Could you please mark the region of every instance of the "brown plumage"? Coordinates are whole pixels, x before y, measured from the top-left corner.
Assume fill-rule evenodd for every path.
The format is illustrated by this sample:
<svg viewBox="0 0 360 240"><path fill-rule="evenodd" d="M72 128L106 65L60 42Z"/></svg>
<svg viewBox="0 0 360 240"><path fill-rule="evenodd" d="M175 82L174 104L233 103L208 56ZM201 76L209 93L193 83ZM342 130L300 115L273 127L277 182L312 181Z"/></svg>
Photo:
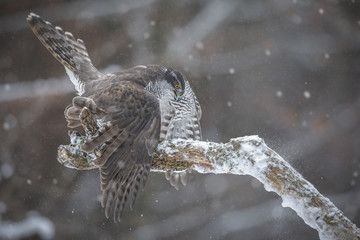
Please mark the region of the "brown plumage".
<svg viewBox="0 0 360 240"><path fill-rule="evenodd" d="M30 13L27 20L33 32L54 57L65 67L67 73L74 84L79 96L73 98L72 104L65 109L65 117L70 128L75 128L81 126L80 118L84 114L92 114L100 128L96 132L97 137L82 144L81 149L86 152L96 152L98 157L94 162L100 169L101 188L103 192L101 203L105 210L106 218L113 212L115 221L119 221L126 203L130 201L130 207L132 208L139 189L144 187L150 171L152 156L160 140L165 140L173 138L182 138L201 139L200 121L201 113L200 106L186 78L180 73L173 69L155 65L135 67L111 74L102 74L93 66L83 41L79 39L75 39L72 34L64 31L41 19L38 15ZM177 174L167 174L173 185L177 185L180 181ZM182 179L183 185L187 182Z"/></svg>

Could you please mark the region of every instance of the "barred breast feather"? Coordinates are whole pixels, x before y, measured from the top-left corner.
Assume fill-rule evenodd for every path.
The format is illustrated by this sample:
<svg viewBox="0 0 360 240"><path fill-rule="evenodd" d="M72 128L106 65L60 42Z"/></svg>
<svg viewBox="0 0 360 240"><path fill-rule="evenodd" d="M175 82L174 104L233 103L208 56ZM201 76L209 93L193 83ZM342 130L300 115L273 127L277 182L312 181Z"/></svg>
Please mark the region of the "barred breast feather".
<svg viewBox="0 0 360 240"><path fill-rule="evenodd" d="M198 140L202 140L202 136L200 123L201 115L202 115L201 108L199 102L190 86L189 82L185 79L185 92L180 101L171 100L169 101L160 101L161 118L161 122L160 141L178 138ZM177 189L179 189L180 183L186 185L188 177L188 171L178 172L168 171L165 175L166 179L170 182L171 185Z"/></svg>

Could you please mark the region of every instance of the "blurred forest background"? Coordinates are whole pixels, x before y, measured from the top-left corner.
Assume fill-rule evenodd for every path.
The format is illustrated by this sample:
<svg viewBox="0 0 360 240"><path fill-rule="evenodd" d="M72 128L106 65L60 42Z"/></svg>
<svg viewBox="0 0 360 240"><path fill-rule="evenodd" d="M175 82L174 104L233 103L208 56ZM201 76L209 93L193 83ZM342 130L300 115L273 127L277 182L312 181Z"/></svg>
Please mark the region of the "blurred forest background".
<svg viewBox="0 0 360 240"><path fill-rule="evenodd" d="M183 72L191 82L203 109L202 126L204 139L217 142L227 142L230 138L254 134L264 138L266 143L288 161L323 194L328 197L356 224L360 225L360 4L358 0L348 1L333 0L323 1L300 0L240 1L206 1L126 0L122 1L58 0L53 1L39 0L0 0L0 239L271 239L318 239L317 232L309 227L290 209L282 208L280 198L274 194L266 192L260 183L248 176L212 175L193 174L187 186L177 191L165 180L163 174L151 173L145 191L140 193L134 211L127 210L120 225L107 220L99 201L100 187L98 171L77 171L65 168L56 161L57 146L69 143L63 111L76 94L62 67L45 49L31 31L25 19L29 12L35 12L45 19L84 40L95 66L106 73L141 64L158 64L170 66Z"/></svg>

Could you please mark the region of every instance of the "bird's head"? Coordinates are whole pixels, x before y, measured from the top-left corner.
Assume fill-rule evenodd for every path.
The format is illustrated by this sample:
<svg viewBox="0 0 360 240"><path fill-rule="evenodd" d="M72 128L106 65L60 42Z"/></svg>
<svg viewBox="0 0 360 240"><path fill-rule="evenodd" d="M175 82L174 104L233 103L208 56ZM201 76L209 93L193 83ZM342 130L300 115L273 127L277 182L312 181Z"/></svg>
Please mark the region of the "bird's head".
<svg viewBox="0 0 360 240"><path fill-rule="evenodd" d="M185 90L185 83L183 75L179 72L171 68L167 68L167 70L164 75L164 78L168 84L169 90L172 91L173 97L174 95L174 100L179 101L181 100Z"/></svg>

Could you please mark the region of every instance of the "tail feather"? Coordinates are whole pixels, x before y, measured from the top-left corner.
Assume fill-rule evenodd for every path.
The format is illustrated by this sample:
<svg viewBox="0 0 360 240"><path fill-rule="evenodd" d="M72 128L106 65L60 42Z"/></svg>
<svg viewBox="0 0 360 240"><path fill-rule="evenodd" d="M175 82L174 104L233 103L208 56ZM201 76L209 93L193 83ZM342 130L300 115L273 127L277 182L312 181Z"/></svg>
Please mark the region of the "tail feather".
<svg viewBox="0 0 360 240"><path fill-rule="evenodd" d="M81 39L77 39L69 32L64 32L62 28L53 26L50 22L44 20L39 16L33 13L30 13L27 18L30 27L40 41L48 50L65 68L67 73L80 95L84 92L84 88L86 81L100 78L103 75L93 66L84 43Z"/></svg>

